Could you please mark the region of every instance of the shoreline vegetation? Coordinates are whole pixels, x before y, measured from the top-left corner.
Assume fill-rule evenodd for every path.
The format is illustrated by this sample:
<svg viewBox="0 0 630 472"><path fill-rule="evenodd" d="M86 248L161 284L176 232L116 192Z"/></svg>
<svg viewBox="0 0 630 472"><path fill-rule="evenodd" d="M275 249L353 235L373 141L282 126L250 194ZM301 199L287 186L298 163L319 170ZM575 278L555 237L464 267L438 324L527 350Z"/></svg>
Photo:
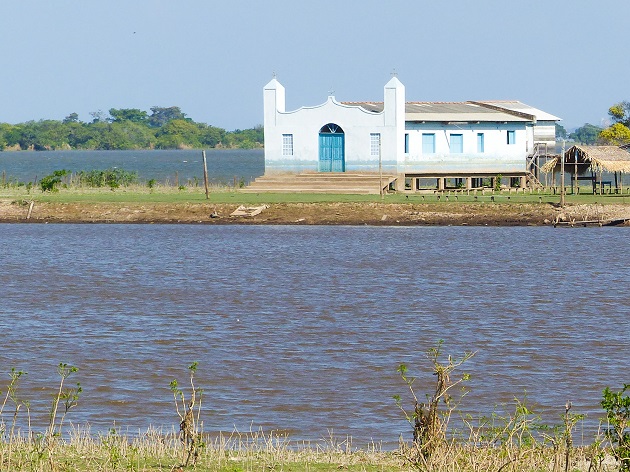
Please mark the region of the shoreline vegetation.
<svg viewBox="0 0 630 472"><path fill-rule="evenodd" d="M466 353L460 358L444 357L441 340L429 354L436 386L424 385L432 393L421 399L418 385L403 363L398 369L403 383L408 386L406 398L394 395L393 400L409 423L412 440L400 438L397 449L385 450L376 438L363 448L354 446L350 437L338 438L332 433L318 441L292 441L286 433L251 429L247 432L211 433L204 432L205 409L202 417L202 400L205 392L195 384L196 362L189 366L189 382L181 386L174 379L170 384L179 428L167 432L151 427L131 435L115 424L106 432L93 433L88 425L71 424L72 409L83 403L81 384L73 382L77 367L62 363L58 365L59 383L47 389L53 398L49 408L49 424L39 431L31 422L31 404L24 396L23 380L28 373L12 369L0 400L0 470L15 471L216 471L379 471L441 471L472 472L499 471L601 472L630 470L630 437L626 430L630 423L630 384L624 384L621 390L603 389L601 405L606 414L597 432L590 438L582 437L581 444L575 445L576 427L586 416L571 412L571 402L567 403L558 423L549 425L522 400L515 398L506 413L477 417L463 414L459 408L466 395L464 384L471 376L454 372L476 353ZM456 419L460 425L457 430L452 424Z"/></svg>
<svg viewBox="0 0 630 472"><path fill-rule="evenodd" d="M179 433L174 431L167 433L151 428L134 435L128 435L118 429L96 435L87 428L73 426L67 439L56 439L51 455L41 454L36 437L14 436L11 440L0 443L0 470L12 471L74 471L78 472L153 471L247 472L266 471L308 472L321 471L378 472L388 471L395 472L425 471L484 472L506 471L513 472L564 472L567 449L558 443L537 441L504 447L466 445L452 440L434 452L430 466L418 466L406 457L410 447L402 442L398 450L384 451L376 443L363 449L353 446L351 438L328 437L316 442L292 441L286 436L272 432L254 431L246 433L235 432L204 438L205 442L197 455L195 463L187 466L182 465L186 455ZM610 448L599 445L572 446L568 472L611 472L620 470Z"/></svg>
<svg viewBox="0 0 630 472"><path fill-rule="evenodd" d="M178 106L162 107L155 106L150 109L151 113L138 109L111 109L106 113L100 110L90 113L92 120L88 122L80 121L77 113L72 113L61 121L47 119L16 124L0 123L0 151L9 151L86 150L139 150L162 149L200 149L215 148L246 149L263 148L263 129L260 124L251 129L228 131L222 128L195 122L184 114Z"/></svg>
<svg viewBox="0 0 630 472"><path fill-rule="evenodd" d="M630 218L630 195L568 195L566 207L559 207L557 194L517 194L504 192L489 192L475 196L458 195L412 194L363 195L242 193L238 182L232 187L212 187L207 200L203 187L197 184L181 186L163 185L152 180L144 184L128 183L113 185L75 182L69 185L64 183L65 175L52 176L42 179L37 187L31 184L7 184L0 188L0 223L146 223L187 224L350 225L393 226L449 225L470 226L540 226L558 224L583 225L614 224L628 227ZM238 207L262 209L255 216L231 216ZM86 180L104 177L101 170L82 175ZM128 179L128 174L123 171L117 175L121 180ZM52 190L42 191L42 182Z"/></svg>

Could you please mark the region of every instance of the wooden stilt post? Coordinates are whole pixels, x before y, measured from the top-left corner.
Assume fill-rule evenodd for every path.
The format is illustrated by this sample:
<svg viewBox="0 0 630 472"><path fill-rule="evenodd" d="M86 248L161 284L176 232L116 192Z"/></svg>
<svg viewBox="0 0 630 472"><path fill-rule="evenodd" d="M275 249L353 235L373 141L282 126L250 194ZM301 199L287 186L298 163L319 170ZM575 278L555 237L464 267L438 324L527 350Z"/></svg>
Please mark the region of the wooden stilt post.
<svg viewBox="0 0 630 472"><path fill-rule="evenodd" d="M207 168L206 153L204 149L202 152L204 179L205 189L206 199L209 199L209 192L208 175Z"/></svg>

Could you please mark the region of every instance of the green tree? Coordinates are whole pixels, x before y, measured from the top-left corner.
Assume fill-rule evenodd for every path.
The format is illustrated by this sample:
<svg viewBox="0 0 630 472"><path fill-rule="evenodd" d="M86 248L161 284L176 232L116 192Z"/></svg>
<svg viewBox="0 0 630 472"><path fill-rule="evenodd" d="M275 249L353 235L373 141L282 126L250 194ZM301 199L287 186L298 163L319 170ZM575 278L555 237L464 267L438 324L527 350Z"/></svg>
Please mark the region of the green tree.
<svg viewBox="0 0 630 472"><path fill-rule="evenodd" d="M556 138L561 138L566 139L567 137L567 132L565 128L561 125L557 123L555 125L555 134Z"/></svg>
<svg viewBox="0 0 630 472"><path fill-rule="evenodd" d="M168 107L161 107L155 106L150 108L152 113L148 120L149 125L156 128L162 127L171 121L176 120L187 120L186 115L182 112L180 108L176 106Z"/></svg>
<svg viewBox="0 0 630 472"><path fill-rule="evenodd" d="M614 124L608 128L601 131L599 135L599 139L602 143L610 145L621 145L625 144L630 143L630 129L625 125L619 122Z"/></svg>
<svg viewBox="0 0 630 472"><path fill-rule="evenodd" d="M86 149L86 143L91 139L90 128L91 125L77 122L69 122L64 124L67 132L67 141L69 146L73 149Z"/></svg>
<svg viewBox="0 0 630 472"><path fill-rule="evenodd" d="M116 148L119 149L145 149L154 147L156 140L156 138L152 130L145 125L137 122L131 121L115 122L110 126L110 130L114 135L116 140L120 141Z"/></svg>
<svg viewBox="0 0 630 472"><path fill-rule="evenodd" d="M606 435L614 446L613 449L613 454L619 462L619 471L630 471L630 388L630 384L624 384L622 389L618 391L611 391L607 386L603 392L603 399L600 404L607 413L608 427L606 431Z"/></svg>
<svg viewBox="0 0 630 472"><path fill-rule="evenodd" d="M198 123L197 125L199 129L199 140L202 145L207 146L213 148L220 144L224 143L226 134L226 132L224 129L212 126L207 125L202 123Z"/></svg>
<svg viewBox="0 0 630 472"><path fill-rule="evenodd" d="M0 145L2 148L10 146L15 146L19 144L20 136L20 130L18 126L13 125L5 123L1 123L0 126Z"/></svg>
<svg viewBox="0 0 630 472"><path fill-rule="evenodd" d="M36 150L52 150L61 149L68 146L68 130L62 122L54 120L41 120L36 125L37 130L38 128L37 137L34 146Z"/></svg>
<svg viewBox="0 0 630 472"><path fill-rule="evenodd" d="M107 114L101 110L97 110L97 111L89 113L92 118L92 123L106 123L110 121Z"/></svg>
<svg viewBox="0 0 630 472"><path fill-rule="evenodd" d="M630 128L630 102L626 101L622 101L610 107L608 113L612 120L614 125L616 123L620 123Z"/></svg>
<svg viewBox="0 0 630 472"><path fill-rule="evenodd" d="M113 108L109 110L109 113L112 118L114 122L119 122L128 121L136 123L147 123L148 119L148 115L146 111L134 108L130 109L115 109Z"/></svg>
<svg viewBox="0 0 630 472"><path fill-rule="evenodd" d="M603 129L597 126L587 123L582 126L583 127L578 128L572 133L569 136L569 138L581 144L586 145L596 144L599 138L599 134Z"/></svg>
<svg viewBox="0 0 630 472"><path fill-rule="evenodd" d="M161 128L157 135L157 147L164 149L185 148L202 148L200 138L202 134L198 125L190 121L181 119L177 119L169 122Z"/></svg>
<svg viewBox="0 0 630 472"><path fill-rule="evenodd" d="M63 123L66 124L73 123L77 123L79 122L78 115L77 113L73 112L64 118Z"/></svg>
<svg viewBox="0 0 630 472"><path fill-rule="evenodd" d="M259 125L251 129L241 130L237 129L227 134L226 146L230 147L243 148L250 149L264 146L263 145L264 137L264 131L262 125Z"/></svg>
<svg viewBox="0 0 630 472"><path fill-rule="evenodd" d="M108 123L97 121L87 124L84 128L85 133L82 138L83 144L80 148L89 150L98 149L107 149L104 145L105 137L108 131Z"/></svg>

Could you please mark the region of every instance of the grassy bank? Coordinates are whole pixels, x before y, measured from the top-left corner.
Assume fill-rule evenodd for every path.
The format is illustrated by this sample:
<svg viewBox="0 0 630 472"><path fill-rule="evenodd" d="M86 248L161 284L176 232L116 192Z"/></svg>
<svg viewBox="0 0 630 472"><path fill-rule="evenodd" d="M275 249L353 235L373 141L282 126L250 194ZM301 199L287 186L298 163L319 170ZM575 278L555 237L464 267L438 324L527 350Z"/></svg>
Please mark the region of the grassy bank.
<svg viewBox="0 0 630 472"><path fill-rule="evenodd" d="M566 452L563 447L545 446L538 444L507 448L499 447L474 447L453 443L437 451L425 465L419 465L406 457L410 449L403 447L395 451L383 452L377 448L361 450L352 447L349 441L322 440L319 444L291 442L285 437L259 433L223 435L209 440L200 452L195 464L187 467L182 466L185 456L180 440L175 433L165 434L152 429L132 437L115 431L95 436L84 430L74 429L70 438L64 441L58 440L52 449L43 450L37 440L18 438L0 444L0 471L140 471L177 471L192 470L206 472L284 471L289 472L342 471L357 472L410 471L414 470L466 472L505 471L559 472L565 470ZM619 470L607 449L591 446L571 449L569 471L610 471Z"/></svg>
<svg viewBox="0 0 630 472"><path fill-rule="evenodd" d="M568 401L559 424L549 425L522 400L515 399L509 412L477 417L462 414L459 408L466 394L463 383L469 380L471 374L455 372L476 353L466 353L460 358L444 355L441 341L429 353L435 384L421 387L432 393L419 400L420 388L403 363L397 371L408 388L406 397L394 396L393 408L398 407L409 422L413 440L401 438L396 450L382 450L377 438L363 448L354 447L351 438L338 438L332 434L315 442L298 442L273 431L254 430L224 434L204 432L204 419L208 414L202 406L203 391L195 384L196 362L189 366L189 382L180 387L176 379L170 383L174 401L174 418L180 428L164 431L152 428L132 434L116 426L105 433L70 424L71 410L79 404L82 388L72 380L76 367L59 363L59 384L53 388L48 424L42 431L32 426L30 404L22 398L24 372L12 368L4 397L0 405L0 471L181 471L185 470L231 472L256 471L382 471L473 472L498 471L601 472L630 470L630 395L630 384L625 384L621 390L604 389L602 404L607 420L591 438L582 437L583 444L575 444L576 426L584 419L584 415L572 412ZM458 418L458 429L451 425L451 418Z"/></svg>
<svg viewBox="0 0 630 472"><path fill-rule="evenodd" d="M618 195L570 195L564 208L559 208L557 196L550 194L509 193L445 194L388 194L382 198L378 195L348 195L293 193L270 194L266 193L253 194L222 188L214 188L207 199L204 191L197 187L178 188L165 186L156 186L150 189L142 186L128 186L115 189L74 187L61 189L57 192L43 192L33 187L28 193L23 187L0 189L0 222L143 223L250 224L377 225L468 225L478 226L547 225L556 220L567 221L630 221L630 197ZM241 206L265 206L263 213L247 218L231 218L232 211Z"/></svg>
<svg viewBox="0 0 630 472"><path fill-rule="evenodd" d="M382 197L378 195L358 195L303 193L246 193L227 187L210 188L208 200L202 187L180 187L157 185L151 188L139 185L131 185L114 189L103 187L74 187L62 188L54 192L42 191L37 186L27 190L24 186L0 188L0 198L18 198L38 201L68 203L77 202L133 202L148 203L157 202L170 203L193 202L253 204L272 203L316 203L347 202L360 203L364 202L385 203L427 203L444 205L450 203L510 203L533 204L538 203L559 204L559 195L546 192L538 192L494 191L427 193L422 194L408 193L395 193L387 194ZM566 195L566 204L630 204L630 194L611 194L597 195L583 193Z"/></svg>

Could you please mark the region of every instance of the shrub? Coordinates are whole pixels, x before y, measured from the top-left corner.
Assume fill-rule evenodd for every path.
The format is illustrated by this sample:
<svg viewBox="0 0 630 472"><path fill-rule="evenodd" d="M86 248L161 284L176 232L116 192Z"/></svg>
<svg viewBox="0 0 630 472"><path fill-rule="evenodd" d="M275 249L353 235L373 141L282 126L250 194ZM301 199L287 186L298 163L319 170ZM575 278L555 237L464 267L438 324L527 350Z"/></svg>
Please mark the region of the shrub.
<svg viewBox="0 0 630 472"><path fill-rule="evenodd" d="M619 470L625 472L630 471L630 431L627 430L630 428L630 396L626 393L630 388L630 384L624 384L620 391L614 392L607 387L603 390L603 397L601 404L606 413L608 424L606 436L613 446L613 452L615 457L619 462Z"/></svg>
<svg viewBox="0 0 630 472"><path fill-rule="evenodd" d="M465 373L457 379L451 379L451 373L474 355L474 352L466 353L458 360L449 355L445 363L441 358L442 352L443 340L439 340L437 346L428 350L427 356L432 365L432 372L437 377L433 395L426 394L426 402L420 402L413 386L415 378L407 376L407 367L404 363L399 366L398 371L406 384L411 394L414 406L413 414L408 413L403 406L400 396L395 395L394 399L397 405L402 411L413 428L413 457L408 458L417 465L425 462L432 454L445 441L447 428L450 417L458 404L451 395L453 388L461 383L470 379L470 375ZM445 405L444 411L440 410L440 403Z"/></svg>
<svg viewBox="0 0 630 472"><path fill-rule="evenodd" d="M107 186L113 189L117 188L121 186L126 186L137 182L138 178L137 172L132 172L117 168L109 168L111 169L102 170L80 171L77 175L81 184L91 187L102 187Z"/></svg>
<svg viewBox="0 0 630 472"><path fill-rule="evenodd" d="M40 186L43 192L48 191L53 192L58 191L57 185L62 182L62 178L66 175L70 174L70 170L63 170L56 170L50 175L43 177L40 181Z"/></svg>

